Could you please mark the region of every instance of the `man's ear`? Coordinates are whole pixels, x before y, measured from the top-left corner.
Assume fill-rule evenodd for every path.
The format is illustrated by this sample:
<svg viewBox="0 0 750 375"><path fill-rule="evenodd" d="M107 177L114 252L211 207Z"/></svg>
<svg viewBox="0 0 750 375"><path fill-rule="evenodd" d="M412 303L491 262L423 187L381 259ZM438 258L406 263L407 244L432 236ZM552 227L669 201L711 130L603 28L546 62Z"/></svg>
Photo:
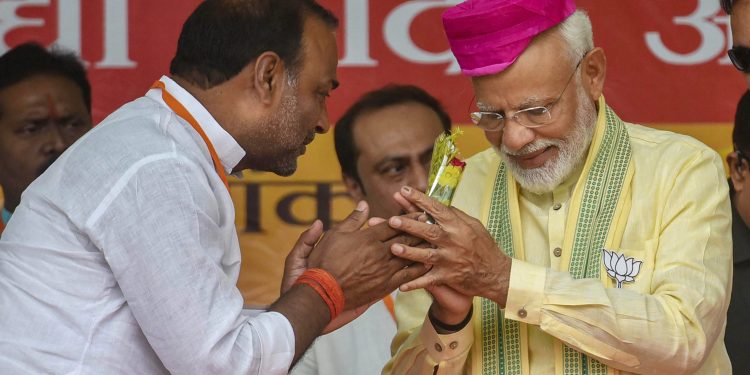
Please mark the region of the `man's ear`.
<svg viewBox="0 0 750 375"><path fill-rule="evenodd" d="M739 158L736 151L727 155L726 159L729 167L729 172L733 187L735 192L741 192L745 187L748 183L748 174L750 166L743 159Z"/></svg>
<svg viewBox="0 0 750 375"><path fill-rule="evenodd" d="M364 190L358 180L346 174L342 174L342 179L345 186L348 194L353 201L358 202L365 199Z"/></svg>
<svg viewBox="0 0 750 375"><path fill-rule="evenodd" d="M597 47L589 52L581 63L581 71L584 88L588 91L591 101L597 102L603 91L606 74L607 65L606 62L606 56L603 49L599 47Z"/></svg>
<svg viewBox="0 0 750 375"><path fill-rule="evenodd" d="M279 56L275 53L269 51L262 54L254 61L254 70L253 89L257 94L262 104L271 105L276 97L280 95L285 69L285 65Z"/></svg>

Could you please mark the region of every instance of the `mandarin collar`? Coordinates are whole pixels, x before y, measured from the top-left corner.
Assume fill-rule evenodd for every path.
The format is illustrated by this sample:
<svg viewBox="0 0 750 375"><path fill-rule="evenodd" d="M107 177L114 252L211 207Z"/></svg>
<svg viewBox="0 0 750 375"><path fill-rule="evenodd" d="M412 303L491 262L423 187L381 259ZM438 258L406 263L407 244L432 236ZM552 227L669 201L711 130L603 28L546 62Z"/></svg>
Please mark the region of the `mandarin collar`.
<svg viewBox="0 0 750 375"><path fill-rule="evenodd" d="M232 174L234 169L245 155L245 151L239 144L215 119L201 103L186 90L173 80L166 76L162 76L159 80L164 84L167 90L176 100L180 102L195 119L199 124L206 135L213 145L224 169L227 174ZM162 98L161 90L152 88L147 92L146 96L154 100L169 109L169 107Z"/></svg>

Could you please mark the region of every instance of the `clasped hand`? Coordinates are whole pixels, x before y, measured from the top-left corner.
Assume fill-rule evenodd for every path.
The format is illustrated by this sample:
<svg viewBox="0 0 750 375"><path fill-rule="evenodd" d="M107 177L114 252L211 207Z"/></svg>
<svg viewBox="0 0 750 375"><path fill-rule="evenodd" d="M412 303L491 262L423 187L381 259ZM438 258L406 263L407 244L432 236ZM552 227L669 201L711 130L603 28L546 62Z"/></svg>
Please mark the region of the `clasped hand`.
<svg viewBox="0 0 750 375"><path fill-rule="evenodd" d="M369 210L365 202L360 202L356 210L341 222L322 235L323 227L321 222L317 221L301 235L286 260L284 277L282 283L282 294L287 291L298 277L308 268L321 268L330 273L340 285L344 293L346 306L346 311L323 331L329 332L349 322L365 311L369 306L394 290L401 284L412 280L426 272L427 268L423 265L392 255L389 249L393 244L403 244L410 246L419 244L422 240L389 227L387 222L361 229L368 219Z"/></svg>
<svg viewBox="0 0 750 375"><path fill-rule="evenodd" d="M480 221L455 208L446 206L409 187L405 187L393 197L409 212L423 211L431 215L436 224L429 224L411 217L401 216L393 217L388 220L389 225L394 229L405 232L429 242L434 247L418 247L405 244L393 244L390 249L394 255L408 260L424 264L431 269L420 277L401 286L402 291L424 288L431 292L440 307L455 315L455 320L463 317L469 311L472 296L481 296L492 300L504 308L507 297L507 290L510 273L511 259L501 251ZM461 300L460 295L469 297L467 305L465 299Z"/></svg>

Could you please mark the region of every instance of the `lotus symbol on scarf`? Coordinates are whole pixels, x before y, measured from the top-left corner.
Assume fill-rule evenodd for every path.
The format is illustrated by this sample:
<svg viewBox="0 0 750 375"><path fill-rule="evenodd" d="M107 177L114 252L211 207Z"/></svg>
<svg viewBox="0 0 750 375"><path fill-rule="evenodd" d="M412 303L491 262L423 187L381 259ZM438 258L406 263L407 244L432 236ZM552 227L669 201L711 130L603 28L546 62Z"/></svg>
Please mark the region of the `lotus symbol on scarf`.
<svg viewBox="0 0 750 375"><path fill-rule="evenodd" d="M621 254L617 254L616 252L602 249L603 255L603 262L609 276L611 278L617 282L617 288L622 288L622 283L624 282L628 283L634 281L634 277L638 275L643 262L634 260L632 257L628 258Z"/></svg>

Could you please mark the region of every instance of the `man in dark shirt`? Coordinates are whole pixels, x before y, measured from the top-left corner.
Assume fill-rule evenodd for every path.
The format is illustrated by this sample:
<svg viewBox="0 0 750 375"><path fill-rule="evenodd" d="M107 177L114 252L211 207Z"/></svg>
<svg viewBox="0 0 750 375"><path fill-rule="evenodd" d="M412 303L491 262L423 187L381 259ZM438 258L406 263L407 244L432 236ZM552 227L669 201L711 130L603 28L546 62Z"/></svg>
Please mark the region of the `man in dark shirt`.
<svg viewBox="0 0 750 375"><path fill-rule="evenodd" d="M750 90L744 94L739 102L736 113L735 124L732 137L735 151L726 156L730 171L730 191L732 203L733 215L732 231L733 235L733 256L734 264L733 283L731 300L729 305L725 341L732 365L734 374L750 374L750 358L747 354L750 346L750 326L746 323L750 317L750 229L748 225L750 219Z"/></svg>

